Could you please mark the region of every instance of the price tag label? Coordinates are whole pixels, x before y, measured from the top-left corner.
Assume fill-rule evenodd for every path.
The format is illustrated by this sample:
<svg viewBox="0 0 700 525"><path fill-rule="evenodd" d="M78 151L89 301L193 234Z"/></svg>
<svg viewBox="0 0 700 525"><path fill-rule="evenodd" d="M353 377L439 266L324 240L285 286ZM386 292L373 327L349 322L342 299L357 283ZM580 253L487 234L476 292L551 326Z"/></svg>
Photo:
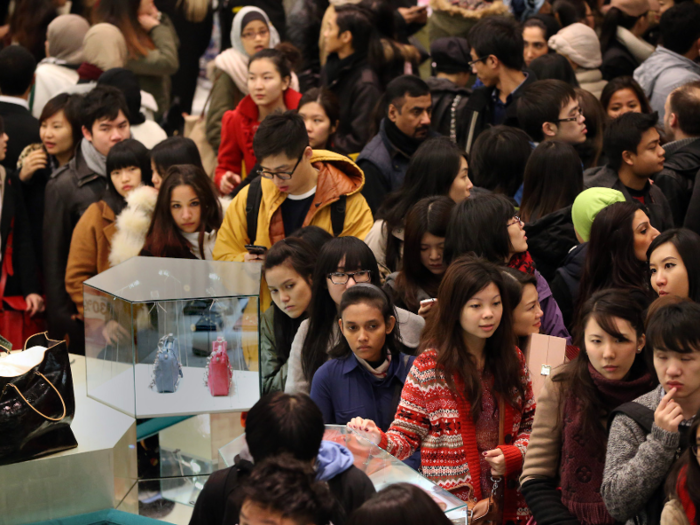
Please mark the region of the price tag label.
<svg viewBox="0 0 700 525"><path fill-rule="evenodd" d="M541 371L541 375L544 376L549 376L551 373L551 366L547 365L542 365Z"/></svg>

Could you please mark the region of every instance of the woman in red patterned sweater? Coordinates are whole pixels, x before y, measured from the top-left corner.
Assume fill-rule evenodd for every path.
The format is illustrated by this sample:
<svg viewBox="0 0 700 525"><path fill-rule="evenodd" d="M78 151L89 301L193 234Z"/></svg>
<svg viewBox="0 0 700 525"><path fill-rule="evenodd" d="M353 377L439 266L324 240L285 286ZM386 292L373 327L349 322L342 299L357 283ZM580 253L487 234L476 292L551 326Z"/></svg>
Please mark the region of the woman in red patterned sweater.
<svg viewBox="0 0 700 525"><path fill-rule="evenodd" d="M355 418L348 425L399 459L407 459L419 445L422 449L421 472L434 482L466 501L480 500L490 495L494 476L505 476L503 524L526 523L531 515L518 488L518 481L534 418L535 404L529 373L523 355L513 342L512 308L504 291L502 277L495 265L466 255L454 261L448 269L439 288L437 303L425 334L425 351L415 361L404 386L394 422L385 434L370 420Z"/></svg>

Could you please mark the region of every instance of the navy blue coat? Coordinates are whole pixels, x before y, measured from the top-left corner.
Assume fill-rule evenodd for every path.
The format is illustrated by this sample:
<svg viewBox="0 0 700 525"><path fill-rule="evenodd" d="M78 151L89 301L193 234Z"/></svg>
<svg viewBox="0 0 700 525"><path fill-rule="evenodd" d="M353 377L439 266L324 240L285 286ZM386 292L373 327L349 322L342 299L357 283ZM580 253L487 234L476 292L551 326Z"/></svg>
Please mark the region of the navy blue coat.
<svg viewBox="0 0 700 525"><path fill-rule="evenodd" d="M378 381L359 363L354 354L344 358L329 360L317 370L312 381L310 396L321 410L326 424L344 425L357 416L374 421L383 431L387 430L393 422L403 386L416 357L402 354L392 360L385 379ZM420 462L420 451L418 451L404 462L413 468L418 469Z"/></svg>

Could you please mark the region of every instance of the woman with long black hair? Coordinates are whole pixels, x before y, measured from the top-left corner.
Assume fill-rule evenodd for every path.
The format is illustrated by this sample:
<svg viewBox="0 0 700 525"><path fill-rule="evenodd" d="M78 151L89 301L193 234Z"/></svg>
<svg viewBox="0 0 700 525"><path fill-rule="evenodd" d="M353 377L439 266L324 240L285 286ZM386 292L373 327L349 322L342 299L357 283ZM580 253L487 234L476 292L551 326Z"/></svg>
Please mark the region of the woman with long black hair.
<svg viewBox="0 0 700 525"><path fill-rule="evenodd" d="M542 320L542 329L544 334L571 339L564 324L561 312L553 297L546 279L536 270L534 262L528 252L528 244L523 223L508 198L503 195L487 194L468 199L455 207L446 233L444 258L447 265L460 256L473 253L499 266L507 266L534 275L537 280L537 289L541 306L544 313Z"/></svg>
<svg viewBox="0 0 700 525"><path fill-rule="evenodd" d="M260 338L261 354L262 394L277 391L284 391L287 375L289 357L293 339L302 321L307 318L312 295L311 288L313 271L318 255L316 247L299 238L289 237L274 244L267 254L263 267L265 278L273 303L262 316Z"/></svg>
<svg viewBox="0 0 700 525"><path fill-rule="evenodd" d="M405 237L404 242L405 254L401 271L390 274L385 281L384 290L391 294L395 304L421 316L426 317L434 302L429 300L435 298L443 275L446 269L443 259L444 244L447 227L454 204L450 198L435 196L420 200L411 210L406 219Z"/></svg>
<svg viewBox="0 0 700 525"><path fill-rule="evenodd" d="M521 489L538 524L582 523L600 525L614 523L603 503L600 492L605 462L607 418L613 409L652 390L656 382L648 369L642 352L645 346L644 313L649 301L643 293L629 293L623 290L609 289L594 294L582 308L576 332L576 344L581 350L574 360L554 371L539 394L534 423L521 478ZM583 468L588 474L586 478L579 476Z"/></svg>
<svg viewBox="0 0 700 525"><path fill-rule="evenodd" d="M308 319L302 322L293 341L289 359L288 374L285 389L287 393L308 392L315 373L329 358L329 353L337 344L342 336L338 323L338 309L344 292L356 284L367 283L380 287L381 283L376 259L367 245L355 237L338 237L326 243L320 251L312 280L312 297ZM401 336L401 343L412 352L418 348L421 332L426 322L420 317L405 310L396 308L396 317Z"/></svg>
<svg viewBox="0 0 700 525"><path fill-rule="evenodd" d="M386 274L398 271L401 267L403 254L404 222L409 211L423 198L435 196L447 196L457 204L470 196L473 185L469 176L469 166L466 154L446 137L428 138L423 142L411 159L404 181L400 189L388 195L376 214L375 223L365 239L374 254L381 269Z"/></svg>

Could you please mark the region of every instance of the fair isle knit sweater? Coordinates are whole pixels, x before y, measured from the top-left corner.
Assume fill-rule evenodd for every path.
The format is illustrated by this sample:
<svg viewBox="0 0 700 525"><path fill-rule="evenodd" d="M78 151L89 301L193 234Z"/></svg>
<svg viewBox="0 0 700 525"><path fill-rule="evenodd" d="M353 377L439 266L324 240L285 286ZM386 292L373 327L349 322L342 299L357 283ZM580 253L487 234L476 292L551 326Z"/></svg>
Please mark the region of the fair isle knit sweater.
<svg viewBox="0 0 700 525"><path fill-rule="evenodd" d="M421 470L424 475L440 486L464 500L477 500L489 496L481 494L481 474L479 454L476 441L476 430L469 401L448 388L443 372L437 368L437 350L431 349L417 357L407 377L394 421L388 431L382 434L380 446L399 459L408 458L420 445L421 449ZM510 521L526 522L531 517L525 501L519 490L518 477L522 468L524 455L528 444L534 418L535 404L529 372L523 354L516 348L521 364L521 379L525 395L524 401L519 395L516 402L517 408L506 402L503 423L503 442L498 447L503 451L506 462L506 475L504 497L504 523ZM458 391L463 391L461 378L454 378Z"/></svg>

